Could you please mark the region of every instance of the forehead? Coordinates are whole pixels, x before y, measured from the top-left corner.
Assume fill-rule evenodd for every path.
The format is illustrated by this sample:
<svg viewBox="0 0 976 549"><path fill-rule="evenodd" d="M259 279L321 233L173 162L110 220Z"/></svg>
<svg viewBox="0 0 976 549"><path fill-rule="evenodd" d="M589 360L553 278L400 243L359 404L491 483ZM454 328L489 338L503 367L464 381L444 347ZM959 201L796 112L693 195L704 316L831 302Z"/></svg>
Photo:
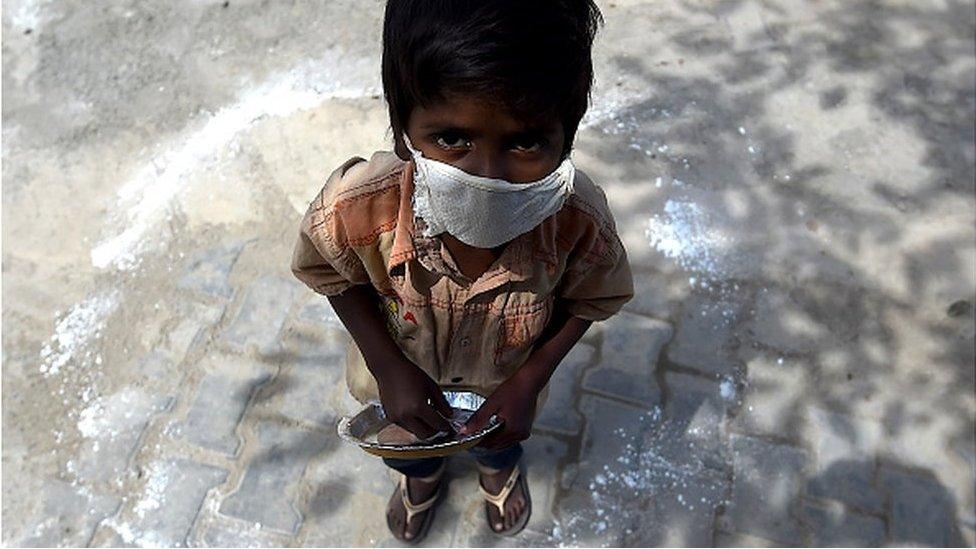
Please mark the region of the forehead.
<svg viewBox="0 0 976 549"><path fill-rule="evenodd" d="M434 104L423 106L418 105L410 115L410 125L414 130L425 131L448 128L461 129L480 134L515 134L529 132L552 132L561 130L561 123L557 118L527 117L518 115L497 102L477 95L452 95Z"/></svg>

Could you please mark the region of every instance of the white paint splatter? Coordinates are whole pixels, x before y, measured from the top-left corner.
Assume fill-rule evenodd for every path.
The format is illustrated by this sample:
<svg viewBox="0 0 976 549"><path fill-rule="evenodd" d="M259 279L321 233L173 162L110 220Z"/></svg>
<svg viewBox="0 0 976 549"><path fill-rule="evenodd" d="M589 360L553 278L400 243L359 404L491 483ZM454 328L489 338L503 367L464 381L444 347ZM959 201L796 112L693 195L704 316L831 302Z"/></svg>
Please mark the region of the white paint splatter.
<svg viewBox="0 0 976 549"><path fill-rule="evenodd" d="M371 77L363 78L365 65L372 67L368 59L361 59L332 50L326 58L313 62L306 62L282 74L274 76L260 86L242 93L237 102L220 110L188 136L180 136L139 170L118 192L117 208L121 211L121 232L100 242L91 252L92 264L99 268L113 267L126 271L137 265L149 242L159 242L159 235L155 232L152 239L146 239L152 228L161 222L175 197L186 187L191 174L217 160L235 136L253 125L255 121L267 117L282 117L318 106L328 99L362 97L378 93L379 89Z"/></svg>

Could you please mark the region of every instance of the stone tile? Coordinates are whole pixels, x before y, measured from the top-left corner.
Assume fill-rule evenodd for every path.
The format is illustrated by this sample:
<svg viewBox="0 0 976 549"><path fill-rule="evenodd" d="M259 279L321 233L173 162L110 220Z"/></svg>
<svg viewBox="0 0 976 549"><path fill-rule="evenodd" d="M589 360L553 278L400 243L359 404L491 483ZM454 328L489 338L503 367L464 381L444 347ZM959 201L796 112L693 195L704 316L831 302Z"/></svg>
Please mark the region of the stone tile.
<svg viewBox="0 0 976 549"><path fill-rule="evenodd" d="M610 547L622 547L624 539L629 532L631 517L619 510L627 508L627 502L612 495L603 495L595 491L581 490L572 490L558 501L556 512L560 523L554 530L552 536L559 546Z"/></svg>
<svg viewBox="0 0 976 549"><path fill-rule="evenodd" d="M221 520L213 520L190 536L191 542L186 545L190 547L266 547L270 548L294 546L293 537L274 532L264 531L257 526L243 523L239 521L225 519Z"/></svg>
<svg viewBox="0 0 976 549"><path fill-rule="evenodd" d="M890 498L889 533L889 542L897 545L906 544L915 544L940 547L956 546L961 543L961 535L955 521L955 505L951 494L931 473L917 474L883 465L880 470L880 482Z"/></svg>
<svg viewBox="0 0 976 549"><path fill-rule="evenodd" d="M154 460L144 470L145 483L137 497L131 498L125 508L102 523L93 541L93 546L183 546L208 490L224 482L228 471L185 459Z"/></svg>
<svg viewBox="0 0 976 549"><path fill-rule="evenodd" d="M714 547L733 547L737 548L760 547L767 547L769 548L787 546L796 546L794 545L739 533L732 533L721 531L716 531Z"/></svg>
<svg viewBox="0 0 976 549"><path fill-rule="evenodd" d="M874 484L877 450L882 441L883 430L880 424L872 420L831 412L818 407L809 407L807 411L806 432L803 438L813 447L816 460L807 484L807 494L822 499L835 499L869 512L879 513L883 511L884 500L881 492Z"/></svg>
<svg viewBox="0 0 976 549"><path fill-rule="evenodd" d="M689 477L681 483L663 487L641 502L647 508L639 507L640 511L631 517L629 532L625 531L623 546L632 547L697 547L712 546L716 510L722 500L725 488L723 483L714 478L702 477Z"/></svg>
<svg viewBox="0 0 976 549"><path fill-rule="evenodd" d="M248 287L236 316L221 337L221 342L230 348L242 352L254 347L262 354L268 354L278 349L278 336L296 295L304 287L296 280L278 277L265 277L257 280Z"/></svg>
<svg viewBox="0 0 976 549"><path fill-rule="evenodd" d="M297 487L310 460L329 445L329 437L318 432L289 428L275 422L262 422L257 427L257 453L252 456L239 488L224 499L220 507L220 512L231 516L260 524L283 532L296 533L303 519L294 505Z"/></svg>
<svg viewBox="0 0 976 549"><path fill-rule="evenodd" d="M787 294L780 290L772 289L762 289L757 295L753 320L746 326L746 332L757 341L765 345L787 352L808 352L814 350L818 343L830 334L828 329L815 319Z"/></svg>
<svg viewBox="0 0 976 549"><path fill-rule="evenodd" d="M885 537L885 523L879 518L845 512L843 505L837 503L820 506L808 503L804 507L804 517L811 536L810 541L812 546L823 547L878 547L884 545Z"/></svg>
<svg viewBox="0 0 976 549"><path fill-rule="evenodd" d="M343 442L336 436L329 436L329 442L322 452L313 457L306 471L301 487L300 511L305 518L300 534L304 546L373 546L391 537L386 526L384 513L388 499L393 492L394 482L388 469L378 457L367 454L357 447ZM436 519L442 517L440 507ZM441 521L435 520L434 527Z"/></svg>
<svg viewBox="0 0 976 549"><path fill-rule="evenodd" d="M789 446L769 443L755 438L731 435L734 479L730 504L719 525L723 531L742 533L783 542L800 539L803 533L798 521L798 497L802 487L804 470L807 465L807 456L802 450Z"/></svg>
<svg viewBox="0 0 976 549"><path fill-rule="evenodd" d="M672 362L693 368L709 374L726 375L732 374L734 369L734 354L736 343L731 322L739 313L741 305L734 300L697 295L684 302L680 318L676 324L674 338L668 345L666 350L668 358Z"/></svg>
<svg viewBox="0 0 976 549"><path fill-rule="evenodd" d="M532 514L525 529L537 533L543 533L551 530L554 523L554 503L559 487L558 465L566 456L568 449L566 444L555 438L539 434L535 434L522 443L524 450L523 461L529 486L529 490L532 503Z"/></svg>
<svg viewBox="0 0 976 549"><path fill-rule="evenodd" d="M621 312L605 322L602 350L598 366L588 371L583 380L583 388L627 399L647 408L654 407L660 400L660 390L655 380L654 371L661 348L671 339L672 329L667 323Z"/></svg>
<svg viewBox="0 0 976 549"><path fill-rule="evenodd" d="M151 394L138 388L127 387L114 394L96 398L80 414L78 427L83 437L80 448L72 459L67 462L66 467L80 481L88 485L100 485L104 488L121 488L124 480L131 472L129 464L142 434L152 416L166 410L171 400L166 395Z"/></svg>
<svg viewBox="0 0 976 549"><path fill-rule="evenodd" d="M660 416L660 410L650 412L591 395L584 395L580 402L580 407L586 422L583 434L579 461L574 474L568 481L567 488L573 488L584 491L597 478L603 476L610 467L630 470L637 464L629 463L620 464L617 459L626 459L638 449L639 442L646 431L651 428L654 418Z"/></svg>
<svg viewBox="0 0 976 549"><path fill-rule="evenodd" d="M186 308L187 310L181 312L182 317L178 323L166 336L164 347L170 359L177 364L182 360L198 337L209 328L218 322L223 314L225 307L207 305L196 303L190 303Z"/></svg>
<svg viewBox="0 0 976 549"><path fill-rule="evenodd" d="M227 298L232 295L233 290L228 284L228 276L244 246L244 241L219 246L201 251L191 259L185 273L178 283L179 287L196 291L216 297Z"/></svg>
<svg viewBox="0 0 976 549"><path fill-rule="evenodd" d="M16 522L24 521L22 525L4 524L4 547L83 547L87 545L100 522L116 511L121 500L118 496L93 492L85 486L50 478L44 484L38 496L39 504L35 513L28 517L17 517ZM21 527L24 534L18 539L8 539L9 532Z"/></svg>
<svg viewBox="0 0 976 549"><path fill-rule="evenodd" d="M239 440L235 430L256 387L271 378L271 369L268 365L251 359L218 354L205 357L199 366L205 373L197 389L195 399L184 421L171 425L168 429L169 434L206 448L230 455L236 454Z"/></svg>
<svg viewBox="0 0 976 549"><path fill-rule="evenodd" d="M344 325L334 310L326 297L316 294L311 296L298 313L298 319L304 322L326 328L331 328L344 329Z"/></svg>
<svg viewBox="0 0 976 549"><path fill-rule="evenodd" d="M692 467L703 467L723 472L730 466L726 439L725 419L728 401L722 394L720 385L714 381L691 375L668 372L665 379L671 395L665 414L666 419L662 430L654 433L662 456L670 462Z"/></svg>
<svg viewBox="0 0 976 549"><path fill-rule="evenodd" d="M571 435L579 433L582 426L582 419L577 411L573 407L573 400L578 389L582 372L585 367L591 363L595 350L592 346L577 344L568 354L557 368L549 382L550 389L548 399L539 416L535 421L534 427Z"/></svg>
<svg viewBox="0 0 976 549"><path fill-rule="evenodd" d="M795 361L761 354L747 360L747 381L741 395L742 401L737 413L730 423L731 430L746 434L771 435L793 440L797 439L802 430L804 415L801 405L808 390L807 374L805 369Z"/></svg>
<svg viewBox="0 0 976 549"><path fill-rule="evenodd" d="M329 404L329 396L337 386L345 387L344 374L345 352L347 337L335 331L309 333L297 332L287 334L282 343L286 358L280 371L272 385L262 392L260 407L274 411L290 419L316 424L331 429L337 424L339 415L337 410Z"/></svg>

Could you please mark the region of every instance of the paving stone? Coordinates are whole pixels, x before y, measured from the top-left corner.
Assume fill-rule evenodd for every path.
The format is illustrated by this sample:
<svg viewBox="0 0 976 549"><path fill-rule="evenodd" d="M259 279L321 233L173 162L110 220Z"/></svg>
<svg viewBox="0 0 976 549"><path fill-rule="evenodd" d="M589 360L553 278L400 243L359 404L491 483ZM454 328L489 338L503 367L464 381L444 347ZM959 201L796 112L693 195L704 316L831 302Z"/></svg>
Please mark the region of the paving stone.
<svg viewBox="0 0 976 549"><path fill-rule="evenodd" d="M670 390L671 397L666 410L664 425L660 431L652 431L661 455L670 462L692 467L701 466L723 472L729 465L725 419L728 400L723 397L720 384L697 376L668 372L665 381Z"/></svg>
<svg viewBox="0 0 976 549"><path fill-rule="evenodd" d="M885 540L885 524L881 519L874 517L845 512L843 505L839 504L817 505L807 503L804 507L804 517L811 536L811 545L819 547L877 547L883 545Z"/></svg>
<svg viewBox="0 0 976 549"><path fill-rule="evenodd" d="M667 323L622 312L605 321L603 343L599 365L586 373L583 382L584 388L630 400L649 409L660 401L660 391L653 374L661 348L671 339L672 329Z"/></svg>
<svg viewBox="0 0 976 549"><path fill-rule="evenodd" d="M869 512L879 513L883 511L884 500L881 492L874 484L877 450L882 441L882 426L875 421L842 414L836 414L818 407L807 408L807 432L804 437L814 449L816 460L807 484L807 494L821 499L835 499Z"/></svg>
<svg viewBox="0 0 976 549"><path fill-rule="evenodd" d="M278 336L296 295L304 288L297 280L278 277L265 277L257 280L248 287L236 316L221 337L221 342L233 349L243 352L254 346L261 354L269 354L277 349Z"/></svg>
<svg viewBox="0 0 976 549"><path fill-rule="evenodd" d="M102 523L93 541L93 546L183 546L208 490L224 482L228 473L222 469L180 458L153 461L144 469L145 484L137 498L131 498L125 508Z"/></svg>
<svg viewBox="0 0 976 549"><path fill-rule="evenodd" d="M310 460L325 449L330 442L329 437L318 432L289 428L275 422L261 422L257 428L258 450L249 463L240 487L233 493L225 498L220 507L222 513L238 518L258 523L283 532L296 533L303 519L294 505L297 493L297 487Z"/></svg>
<svg viewBox="0 0 976 549"><path fill-rule="evenodd" d="M121 500L118 496L94 492L85 486L56 479L48 479L44 484L38 497L39 504L35 513L29 517L18 517L16 522L24 521L22 525L4 524L4 547L83 547L87 545L100 521L115 512ZM8 539L9 532L22 527L24 534L18 539Z"/></svg>
<svg viewBox="0 0 976 549"><path fill-rule="evenodd" d="M784 542L800 539L803 533L797 519L799 512L797 499L801 490L804 470L807 465L807 456L802 450L789 446L769 443L755 438L731 435L734 479L730 504L726 513L722 518L721 530L742 533Z"/></svg>
<svg viewBox="0 0 976 549"><path fill-rule="evenodd" d="M747 382L742 391L742 402L736 415L730 423L731 430L745 434L772 435L788 439L796 439L802 432L804 413L800 406L808 389L807 375L805 369L795 361L760 354L747 360Z"/></svg>
<svg viewBox="0 0 976 549"><path fill-rule="evenodd" d="M579 460L575 476L570 480L567 487L585 491L590 483L600 475L604 475L608 468L631 470L636 464L619 463L617 459L626 459L635 452L645 431L650 428L653 419L660 416L660 409L650 412L591 395L583 395L580 402L580 407L586 422L584 429Z"/></svg>
<svg viewBox="0 0 976 549"><path fill-rule="evenodd" d="M732 533L721 531L716 531L714 547L767 547L769 548L787 546L795 546L795 544L789 544L740 533Z"/></svg>
<svg viewBox="0 0 976 549"><path fill-rule="evenodd" d="M293 542L293 538L276 532L264 531L252 524L245 524L240 521L236 521L225 518L222 521L218 520L212 521L199 531L192 534L188 546L195 547L289 547Z"/></svg>
<svg viewBox="0 0 976 549"><path fill-rule="evenodd" d="M214 306L196 303L192 303L187 306L187 310L181 312L182 316L179 322L166 336L166 342L164 346L170 358L176 363L180 363L200 335L218 322L223 314L225 307L221 306Z"/></svg>
<svg viewBox="0 0 976 549"><path fill-rule="evenodd" d="M524 452L523 461L526 471L533 508L529 522L525 529L538 533L543 533L552 528L554 521L553 506L558 489L559 477L558 479L559 464L566 456L568 449L566 444L555 438L539 434L534 434L523 443Z"/></svg>
<svg viewBox="0 0 976 549"><path fill-rule="evenodd" d="M681 319L676 323L674 339L667 346L667 356L670 361L711 374L728 375L733 373L736 342L733 332L732 321L739 313L742 305L732 300L697 295L683 303Z"/></svg>
<svg viewBox="0 0 976 549"><path fill-rule="evenodd" d="M261 393L261 406L275 411L288 418L315 424L332 429L337 423L339 414L329 403L329 396L337 386L344 387L344 365L347 336L334 331L310 333L297 332L287 334L282 343L287 358L273 384Z"/></svg>
<svg viewBox="0 0 976 549"><path fill-rule="evenodd" d="M955 523L955 505L951 494L936 478L929 473L922 475L899 470L883 465L880 470L879 478L890 499L889 532L889 542L896 544L916 544L939 547L956 546L961 543L961 535Z"/></svg>
<svg viewBox="0 0 976 549"><path fill-rule="evenodd" d="M298 316L299 320L327 328L333 328L344 329L344 325L332 307L327 298L316 294L310 297L299 312Z"/></svg>
<svg viewBox="0 0 976 549"><path fill-rule="evenodd" d="M251 359L220 354L205 357L199 366L205 373L196 392L196 396L185 421L169 426L169 434L206 448L230 455L236 454L239 440L235 430L256 387L271 378L271 369L268 365Z"/></svg>
<svg viewBox="0 0 976 549"><path fill-rule="evenodd" d="M91 485L95 484L120 488L129 470L129 462L136 449L141 435L152 416L167 409L171 399L165 395L151 394L139 388L127 387L114 394L95 399L80 414L78 428L84 438L74 458L68 461L66 467L78 480Z"/></svg>
<svg viewBox="0 0 976 549"><path fill-rule="evenodd" d="M232 295L233 290L228 284L228 276L244 246L244 241L219 246L201 251L191 259L185 273L178 283L179 287L196 291L216 297L227 298Z"/></svg>
<svg viewBox="0 0 976 549"><path fill-rule="evenodd" d="M784 351L810 352L829 334L828 329L815 319L787 294L779 290L763 288L757 295L753 320L747 325L746 330L755 340L765 345Z"/></svg>
<svg viewBox="0 0 976 549"><path fill-rule="evenodd" d="M591 363L595 350L592 346L577 344L567 355L557 368L549 382L550 391L548 399L539 416L534 423L534 428L546 429L570 435L577 434L582 427L582 419L577 411L573 407L574 396L578 390L581 375L584 368Z"/></svg>
<svg viewBox="0 0 976 549"><path fill-rule="evenodd" d="M610 547L622 547L624 538L630 525L631 516L618 511L628 508L626 500L609 495L604 495L595 491L583 490L571 490L558 503L556 511L560 523L551 535L559 546Z"/></svg>
<svg viewBox="0 0 976 549"><path fill-rule="evenodd" d="M657 546L680 547L698 547L711 546L714 533L715 515L725 493L725 483L716 476L687 476L678 481L663 484L641 499L636 512L632 512L628 529L624 533L623 545L630 547L653 547Z"/></svg>

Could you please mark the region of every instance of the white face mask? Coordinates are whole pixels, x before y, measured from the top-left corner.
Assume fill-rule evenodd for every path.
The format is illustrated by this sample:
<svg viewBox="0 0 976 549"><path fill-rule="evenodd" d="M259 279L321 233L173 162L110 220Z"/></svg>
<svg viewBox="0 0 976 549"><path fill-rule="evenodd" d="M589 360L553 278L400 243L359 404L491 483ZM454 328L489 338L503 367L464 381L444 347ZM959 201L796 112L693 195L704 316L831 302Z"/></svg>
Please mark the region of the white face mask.
<svg viewBox="0 0 976 549"><path fill-rule="evenodd" d="M414 213L426 222L425 237L447 232L466 244L481 248L493 248L510 241L518 236L531 230L560 209L568 196L572 193L575 168L568 156L553 172L538 180L526 183L513 183L506 180L473 175L449 164L424 157L421 153L412 147L408 137L404 133L404 140L413 157L416 167L414 173L415 192L413 198Z"/></svg>

